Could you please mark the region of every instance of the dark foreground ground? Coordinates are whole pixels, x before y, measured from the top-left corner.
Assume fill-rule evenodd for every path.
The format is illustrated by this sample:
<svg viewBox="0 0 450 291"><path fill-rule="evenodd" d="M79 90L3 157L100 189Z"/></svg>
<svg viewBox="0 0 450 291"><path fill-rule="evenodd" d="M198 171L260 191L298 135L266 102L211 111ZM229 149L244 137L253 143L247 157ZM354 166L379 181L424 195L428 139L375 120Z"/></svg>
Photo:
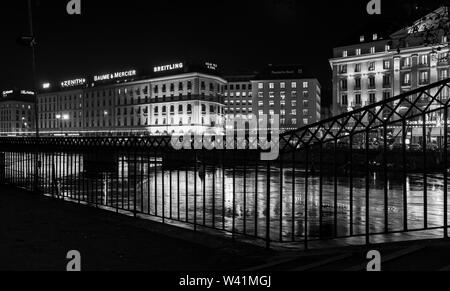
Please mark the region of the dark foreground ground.
<svg viewBox="0 0 450 291"><path fill-rule="evenodd" d="M173 236L183 236L183 231L167 226L162 227L152 222L142 226L142 221L101 210L55 200L8 188L0 187L0 270L66 270L66 253L72 249L81 252L83 270L179 270L237 270L263 262L259 259L270 254L257 247L240 246L236 248L230 248L231 242L210 240L200 234L194 235L188 230L189 242Z"/></svg>
<svg viewBox="0 0 450 291"><path fill-rule="evenodd" d="M300 251L269 251L257 246L233 242L229 239L190 231L124 216L105 211L51 199L10 188L0 187L0 271L7 270L65 271L67 262L66 255L69 250L77 250L82 254L82 270L126 270L169 271L237 271L241 270L260 271L364 271L368 262L366 255L368 250L379 250L382 256L382 269L389 271L441 270L450 271L450 241L442 240L382 244L363 247L328 248L324 250Z"/></svg>

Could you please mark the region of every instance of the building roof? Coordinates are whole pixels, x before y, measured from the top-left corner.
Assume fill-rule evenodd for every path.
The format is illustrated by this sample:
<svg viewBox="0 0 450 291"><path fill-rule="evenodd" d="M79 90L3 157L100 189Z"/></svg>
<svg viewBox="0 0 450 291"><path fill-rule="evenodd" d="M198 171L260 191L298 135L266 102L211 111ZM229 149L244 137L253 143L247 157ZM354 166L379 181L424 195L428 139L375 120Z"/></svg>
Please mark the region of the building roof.
<svg viewBox="0 0 450 291"><path fill-rule="evenodd" d="M411 7L401 7L404 11L398 10L392 15L388 15L383 18L379 18L378 21L369 21L366 23L360 25L360 27L355 34L347 35L342 37L342 41L337 44L334 48L339 48L348 47L360 44L364 44L373 43L374 41L388 41L394 38L401 37L408 33L411 28L416 26L421 27L425 22L428 23L434 21L437 15L442 15L446 13L448 14L448 7L442 6L437 9L435 7L431 9L427 7L421 8L415 6ZM377 39L372 38L376 33ZM363 35L364 39L360 40Z"/></svg>
<svg viewBox="0 0 450 291"><path fill-rule="evenodd" d="M270 64L255 76L255 80L261 80L259 81L268 80L285 80L308 79L317 79L313 77L307 72L303 69L301 65L296 64L278 65L274 65Z"/></svg>

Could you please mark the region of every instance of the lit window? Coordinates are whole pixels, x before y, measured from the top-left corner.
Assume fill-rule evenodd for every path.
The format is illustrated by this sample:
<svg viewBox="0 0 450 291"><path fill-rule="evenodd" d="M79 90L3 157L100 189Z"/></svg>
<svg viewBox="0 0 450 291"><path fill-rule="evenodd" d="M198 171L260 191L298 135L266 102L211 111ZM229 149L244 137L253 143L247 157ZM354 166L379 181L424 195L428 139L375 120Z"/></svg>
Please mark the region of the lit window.
<svg viewBox="0 0 450 291"><path fill-rule="evenodd" d="M370 52L371 50L372 55L373 54L376 52L376 48L375 47L371 47Z"/></svg>
<svg viewBox="0 0 450 291"><path fill-rule="evenodd" d="M403 84L405 85L409 85L411 81L411 80L410 76L411 77L410 73L405 73L403 80Z"/></svg>
<svg viewBox="0 0 450 291"><path fill-rule="evenodd" d="M356 51L355 52L357 56L361 55L361 49L356 49Z"/></svg>
<svg viewBox="0 0 450 291"><path fill-rule="evenodd" d="M263 83L259 83L258 86L259 89L264 89L264 84Z"/></svg>
<svg viewBox="0 0 450 291"><path fill-rule="evenodd" d="M348 57L348 51L343 51L343 57Z"/></svg>
<svg viewBox="0 0 450 291"><path fill-rule="evenodd" d="M421 55L420 58L420 65L427 65L428 63L428 55Z"/></svg>
<svg viewBox="0 0 450 291"><path fill-rule="evenodd" d="M403 63L403 67L410 67L411 65L411 58L409 57L405 58L404 57Z"/></svg>
<svg viewBox="0 0 450 291"><path fill-rule="evenodd" d="M429 72L427 71L424 71L420 72L420 83L423 84L427 84L429 80Z"/></svg>
<svg viewBox="0 0 450 291"><path fill-rule="evenodd" d="M308 82L303 82L303 88L306 89L309 87Z"/></svg>

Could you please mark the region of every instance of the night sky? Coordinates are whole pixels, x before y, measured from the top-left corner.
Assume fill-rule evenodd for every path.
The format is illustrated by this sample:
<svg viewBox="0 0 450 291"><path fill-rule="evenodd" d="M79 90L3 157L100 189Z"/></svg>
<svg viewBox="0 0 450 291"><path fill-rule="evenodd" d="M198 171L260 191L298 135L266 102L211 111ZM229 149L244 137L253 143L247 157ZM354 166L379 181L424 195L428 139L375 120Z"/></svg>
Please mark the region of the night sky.
<svg viewBox="0 0 450 291"><path fill-rule="evenodd" d="M82 16L68 16L65 7L69 0L34 0L35 22L38 45L38 80L51 82L103 73L132 69L147 69L156 65L184 61L210 61L218 63L225 74L244 73L256 70L267 64L301 64L309 74L318 77L325 90L324 103L330 101L331 72L328 60L332 55L332 48L340 45L356 43L360 34L383 33L395 31L422 13L438 7L442 0L404 1L382 0L383 15L379 16L369 16L366 11L367 0L342 1L268 0L187 0L183 1L171 0L154 1L142 0L111 1L101 0L82 0ZM0 62L0 90L16 88L32 89L31 53L30 48L22 47L15 42L17 38L28 33L27 0L8 0L1 3L2 16L0 20L1 47Z"/></svg>

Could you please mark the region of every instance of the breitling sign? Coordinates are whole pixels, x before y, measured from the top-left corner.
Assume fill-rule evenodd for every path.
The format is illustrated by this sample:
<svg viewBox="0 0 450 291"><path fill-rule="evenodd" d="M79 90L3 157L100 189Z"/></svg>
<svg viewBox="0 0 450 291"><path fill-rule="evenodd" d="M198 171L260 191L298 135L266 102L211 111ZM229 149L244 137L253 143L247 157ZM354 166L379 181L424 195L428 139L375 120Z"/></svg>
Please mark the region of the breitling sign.
<svg viewBox="0 0 450 291"><path fill-rule="evenodd" d="M182 63L175 63L177 64L172 64L168 65L158 66L154 67L154 72L156 73L169 71L182 69L184 68L184 64Z"/></svg>

